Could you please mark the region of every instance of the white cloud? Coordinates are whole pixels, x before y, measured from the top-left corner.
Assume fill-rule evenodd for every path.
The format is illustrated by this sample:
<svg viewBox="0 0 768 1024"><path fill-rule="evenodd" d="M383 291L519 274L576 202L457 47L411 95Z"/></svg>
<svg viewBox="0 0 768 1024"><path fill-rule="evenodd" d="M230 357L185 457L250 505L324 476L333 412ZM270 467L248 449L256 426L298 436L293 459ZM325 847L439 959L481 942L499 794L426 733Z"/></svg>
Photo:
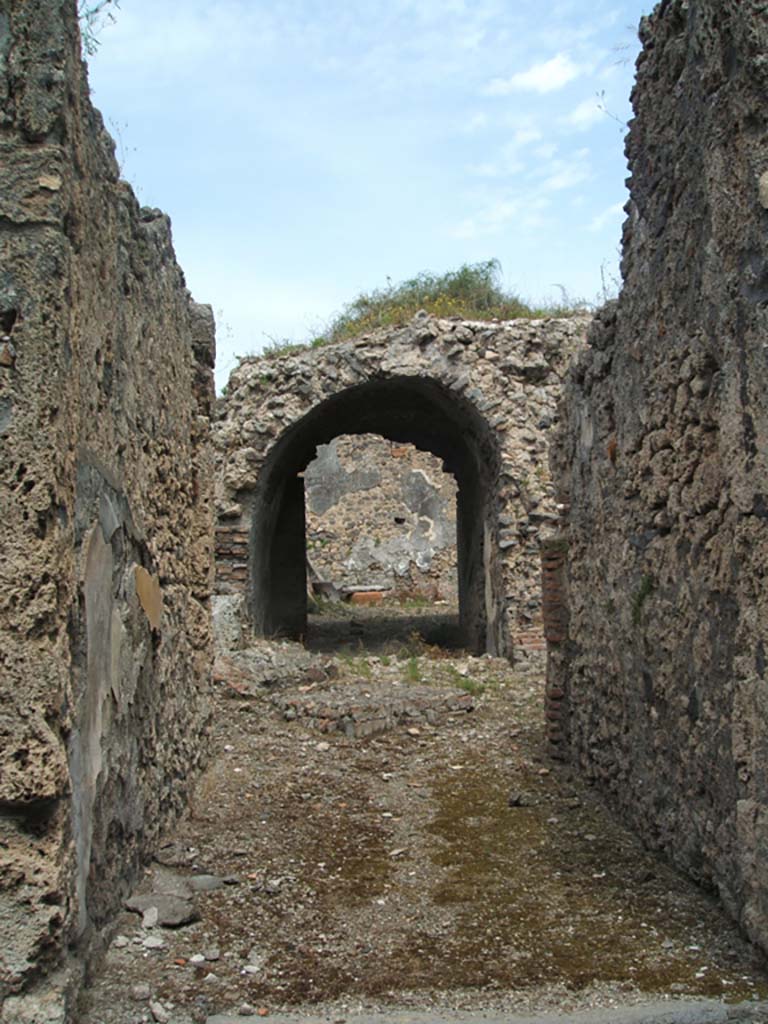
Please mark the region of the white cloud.
<svg viewBox="0 0 768 1024"><path fill-rule="evenodd" d="M598 78L603 81L607 81L615 77L621 70L622 64L618 61L613 61L613 62L600 69L597 73Z"/></svg>
<svg viewBox="0 0 768 1024"><path fill-rule="evenodd" d="M538 128L530 127L525 127L517 130L514 134L511 145L517 147L541 140L543 136L541 132Z"/></svg>
<svg viewBox="0 0 768 1024"><path fill-rule="evenodd" d="M567 159L553 159L547 168L542 168L542 177L539 187L543 194L560 191L571 188L589 179L591 175L590 154L588 149L582 148L574 153Z"/></svg>
<svg viewBox="0 0 768 1024"><path fill-rule="evenodd" d="M560 191L574 186L586 180L589 176L587 167L577 165L572 167L568 166L556 171L551 174L543 181L541 186L544 191Z"/></svg>
<svg viewBox="0 0 768 1024"><path fill-rule="evenodd" d="M477 164L473 164L468 167L468 172L475 176L486 178L495 178L500 176L502 172L502 168L496 163L491 161Z"/></svg>
<svg viewBox="0 0 768 1024"><path fill-rule="evenodd" d="M550 198L538 194L534 189L527 192L496 197L488 196L486 205L474 215L466 218L450 230L451 237L466 240L497 235L506 230L513 221L517 230L539 228L544 222L543 213L552 206Z"/></svg>
<svg viewBox="0 0 768 1024"><path fill-rule="evenodd" d="M462 131L468 134L473 134L486 128L489 124L489 118L487 114L483 112L476 112L465 121L462 126Z"/></svg>
<svg viewBox="0 0 768 1024"><path fill-rule="evenodd" d="M565 54L560 53L548 61L533 65L525 71L518 72L507 78L495 78L485 87L484 94L491 96L505 96L520 91L530 91L542 94L558 90L582 74L582 69Z"/></svg>
<svg viewBox="0 0 768 1024"><path fill-rule="evenodd" d="M578 130L585 130L605 117L604 111L599 104L597 96L583 101L577 105L565 119L569 125Z"/></svg>
<svg viewBox="0 0 768 1024"><path fill-rule="evenodd" d="M101 66L103 74L131 70L135 88L146 72L162 72L168 77L197 70L200 61L226 53L228 63L241 59L245 53L256 50L253 59L280 44L279 28L274 19L256 11L240 10L232 0L209 4L205 9L159 3L142 12L142 2L127 4L119 10L115 23L101 39L110 46L103 45L89 63Z"/></svg>
<svg viewBox="0 0 768 1024"><path fill-rule="evenodd" d="M558 148L557 144L553 142L548 142L536 147L534 151L536 156L543 160L551 160L557 152Z"/></svg>
<svg viewBox="0 0 768 1024"><path fill-rule="evenodd" d="M521 150L537 142L543 138L542 133L529 119L523 124L519 124L512 133L511 139L503 145L495 158L470 165L468 169L472 175L487 178L513 177L526 169L526 163L521 157Z"/></svg>
<svg viewBox="0 0 768 1024"><path fill-rule="evenodd" d="M487 183L482 193L475 197L476 209L450 231L453 237L465 240L500 234L513 222L516 229L532 229L541 227L545 222L546 215L556 202L560 205L570 199L566 197L554 199L557 193L569 192L592 178L592 162L589 148L582 147L565 157L546 159L535 165L529 162L526 166L513 165L512 157L516 149L514 143L508 143L500 159L490 163L477 165L472 169L476 175L484 177Z"/></svg>
<svg viewBox="0 0 768 1024"><path fill-rule="evenodd" d="M624 203L616 203L604 209L601 213L594 217L589 226L589 230L593 232L600 231L612 221L623 215Z"/></svg>
<svg viewBox="0 0 768 1024"><path fill-rule="evenodd" d="M520 200L499 200L475 216L467 218L457 225L451 232L452 236L459 239L466 240L488 235L498 234L511 220L519 215L522 205Z"/></svg>

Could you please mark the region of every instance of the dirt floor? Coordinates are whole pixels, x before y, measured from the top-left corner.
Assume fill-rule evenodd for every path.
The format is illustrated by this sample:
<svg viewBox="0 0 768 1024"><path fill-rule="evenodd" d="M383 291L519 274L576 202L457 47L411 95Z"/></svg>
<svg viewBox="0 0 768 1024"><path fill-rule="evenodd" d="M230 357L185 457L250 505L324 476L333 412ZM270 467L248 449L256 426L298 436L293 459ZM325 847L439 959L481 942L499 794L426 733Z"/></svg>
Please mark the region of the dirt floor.
<svg viewBox="0 0 768 1024"><path fill-rule="evenodd" d="M197 788L191 809L160 850L139 891L153 896L118 920L114 940L81 1008L82 1024L133 1024L140 1021L200 1022L221 1013L268 1016L284 1010L340 1022L350 1014L383 1010L535 1012L617 1007L656 998L719 997L733 1003L768 998L766 965L723 916L714 900L667 867L615 820L596 794L567 766L551 762L542 751L542 661L507 662L429 646L417 634L451 643L456 621L408 612L383 629L384 616L360 611L351 619L318 618L309 634L314 663L301 680L286 686L217 685L214 728L215 756ZM178 901L198 920L175 927L162 927L159 893Z"/></svg>

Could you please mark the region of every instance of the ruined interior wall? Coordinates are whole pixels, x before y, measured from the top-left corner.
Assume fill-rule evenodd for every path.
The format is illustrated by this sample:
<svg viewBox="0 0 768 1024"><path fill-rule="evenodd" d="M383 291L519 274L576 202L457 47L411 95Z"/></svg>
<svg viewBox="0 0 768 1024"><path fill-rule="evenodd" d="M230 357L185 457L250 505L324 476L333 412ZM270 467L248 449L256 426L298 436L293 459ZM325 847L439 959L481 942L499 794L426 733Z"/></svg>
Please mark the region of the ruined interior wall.
<svg viewBox="0 0 768 1024"><path fill-rule="evenodd" d="M211 463L206 445L212 394L213 326L209 309L192 304L172 250L169 223L159 211L140 209L129 187L119 179L113 146L90 102L80 51L74 0L7 1L0 6L0 683L0 999L27 990L62 963L69 942L81 949L116 908L168 818L179 810L205 750L206 690L210 661ZM6 1000L0 1019L17 1020L26 1012L14 997Z"/></svg>
<svg viewBox="0 0 768 1024"><path fill-rule="evenodd" d="M410 445L402 445L374 435L344 436L318 448L318 454L304 473L307 516L307 552L312 565L322 580L329 581L337 588L351 587L382 588L392 597L457 602L456 485L454 475L443 472L441 460Z"/></svg>
<svg viewBox="0 0 768 1024"><path fill-rule="evenodd" d="M715 887L753 939L768 949L768 691L765 686L768 633L768 386L768 250L768 27L763 4L752 0L670 0L644 22L628 149L632 175L624 242L622 295L593 325L590 350L576 364L565 391L563 424L553 461L563 500L570 501L567 584L569 611L568 637L553 644L551 685L569 701L572 756L604 787L645 838L696 878Z"/></svg>

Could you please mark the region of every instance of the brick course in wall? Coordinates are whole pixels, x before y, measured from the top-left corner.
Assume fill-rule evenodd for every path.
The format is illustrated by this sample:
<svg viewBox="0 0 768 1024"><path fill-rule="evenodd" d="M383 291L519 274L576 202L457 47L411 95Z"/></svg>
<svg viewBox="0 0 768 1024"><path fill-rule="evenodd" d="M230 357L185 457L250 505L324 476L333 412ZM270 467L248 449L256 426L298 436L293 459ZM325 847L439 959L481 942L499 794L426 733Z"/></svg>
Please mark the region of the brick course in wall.
<svg viewBox="0 0 768 1024"><path fill-rule="evenodd" d="M236 593L245 594L248 580L248 555L249 535L247 530L220 523L215 530L215 585L218 593Z"/></svg>
<svg viewBox="0 0 768 1024"><path fill-rule="evenodd" d="M543 617L543 631L546 646L550 652L550 666L545 695L545 714L547 738L550 755L557 759L567 759L567 730L568 706L562 680L555 678L554 668L556 653L562 654L567 638L567 625L566 568L567 544L562 536L543 540L541 550Z"/></svg>

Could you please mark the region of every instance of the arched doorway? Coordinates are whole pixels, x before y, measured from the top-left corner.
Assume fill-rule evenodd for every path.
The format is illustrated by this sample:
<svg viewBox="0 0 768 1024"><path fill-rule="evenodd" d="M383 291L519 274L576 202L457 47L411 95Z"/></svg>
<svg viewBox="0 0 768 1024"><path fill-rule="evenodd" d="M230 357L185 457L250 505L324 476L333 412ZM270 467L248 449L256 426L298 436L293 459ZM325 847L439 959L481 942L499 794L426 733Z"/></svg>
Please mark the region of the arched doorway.
<svg viewBox="0 0 768 1024"><path fill-rule="evenodd" d="M499 599L494 486L499 471L499 454L492 432L474 405L432 378L395 376L371 380L345 389L320 402L283 432L268 454L250 498L251 526L249 542L248 602L252 626L257 635L299 638L305 634L307 619L306 556L303 471L315 455L317 446L343 434L373 433L397 442L408 442L439 457L457 482L457 547L460 623L464 644L475 652L506 653L505 626Z"/></svg>

